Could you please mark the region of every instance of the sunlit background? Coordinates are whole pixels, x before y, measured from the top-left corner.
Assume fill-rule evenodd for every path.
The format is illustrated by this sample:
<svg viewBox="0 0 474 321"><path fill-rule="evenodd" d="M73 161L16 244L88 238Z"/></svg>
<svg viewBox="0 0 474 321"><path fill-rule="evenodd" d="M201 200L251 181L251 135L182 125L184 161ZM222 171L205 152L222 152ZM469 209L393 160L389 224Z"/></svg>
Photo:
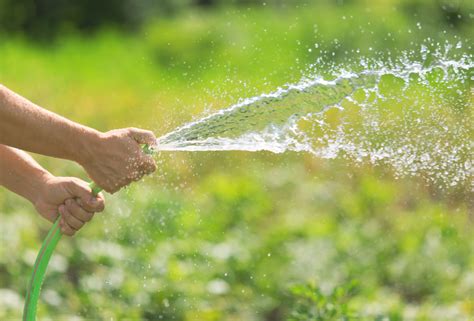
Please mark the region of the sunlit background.
<svg viewBox="0 0 474 321"><path fill-rule="evenodd" d="M323 159L305 153L235 152L162 152L157 156L158 172L112 196L107 194L107 208L73 238L61 240L49 266L37 314L43 320L471 320L474 313L474 242L472 181L450 188L417 176L397 175L391 166L343 158ZM361 57L373 57L383 62L405 50L418 51L422 43L438 46L462 43L460 51L472 56L474 1L389 0L287 1L198 0L162 1L140 0L69 1L57 0L0 0L0 83L48 109L101 131L132 126L151 129L159 136L211 112L231 105L240 99L267 92L310 75L327 75L331 65L356 65ZM20 319L26 287L35 256L50 224L42 219L26 201L1 188L0 193L0 320ZM70 162L34 155L52 174L88 178L80 167ZM472 120L472 75L462 92L464 108L458 119ZM327 122L338 121L329 115Z"/></svg>

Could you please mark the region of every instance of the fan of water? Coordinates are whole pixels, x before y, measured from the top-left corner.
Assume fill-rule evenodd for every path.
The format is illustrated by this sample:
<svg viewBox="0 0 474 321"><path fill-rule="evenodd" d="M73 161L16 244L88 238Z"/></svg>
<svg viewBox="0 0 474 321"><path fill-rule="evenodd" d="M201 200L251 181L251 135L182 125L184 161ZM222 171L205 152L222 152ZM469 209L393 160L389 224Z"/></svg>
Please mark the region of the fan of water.
<svg viewBox="0 0 474 321"><path fill-rule="evenodd" d="M302 151L326 158L345 157L359 161L390 164L398 175L421 175L429 180L453 186L472 182L472 85L474 64L470 55L454 54L451 46L441 49L431 51L422 46L420 58L415 59L406 53L396 60L373 61L361 60L358 72L336 67L333 77L328 80L317 76L306 78L296 85L289 85L274 92L245 100L235 105L177 129L158 139L159 150L188 151L208 151L239 150L254 151L265 150L277 153L288 151Z"/></svg>

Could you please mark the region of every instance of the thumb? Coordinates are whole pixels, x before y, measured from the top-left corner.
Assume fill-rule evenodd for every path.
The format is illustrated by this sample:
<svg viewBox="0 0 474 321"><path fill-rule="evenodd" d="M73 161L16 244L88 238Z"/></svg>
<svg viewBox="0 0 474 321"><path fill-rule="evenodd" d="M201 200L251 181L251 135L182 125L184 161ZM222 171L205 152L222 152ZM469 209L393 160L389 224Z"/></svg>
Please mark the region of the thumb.
<svg viewBox="0 0 474 321"><path fill-rule="evenodd" d="M80 204L86 211L93 212L99 212L103 210L104 206L103 197L100 196L96 197L93 195L91 189L87 183L79 179L71 178L71 180L66 184L66 188L71 197L80 200Z"/></svg>
<svg viewBox="0 0 474 321"><path fill-rule="evenodd" d="M134 139L138 144L147 144L152 147L157 145L156 138L153 132L151 131L135 128L129 128L129 133L130 137Z"/></svg>

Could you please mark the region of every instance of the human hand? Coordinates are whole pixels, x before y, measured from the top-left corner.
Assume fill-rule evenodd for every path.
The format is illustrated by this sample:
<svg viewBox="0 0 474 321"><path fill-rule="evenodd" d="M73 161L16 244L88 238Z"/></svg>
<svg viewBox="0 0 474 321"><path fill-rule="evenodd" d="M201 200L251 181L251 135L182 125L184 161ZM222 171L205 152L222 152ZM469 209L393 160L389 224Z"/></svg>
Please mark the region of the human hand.
<svg viewBox="0 0 474 321"><path fill-rule="evenodd" d="M70 236L74 235L85 223L91 220L95 212L101 212L104 208L104 199L102 195L93 196L90 188L87 183L79 179L72 177L55 177L51 175L45 178L39 189L34 200L32 201L38 213L53 223L57 218L60 213L61 215L59 225L63 234Z"/></svg>
<svg viewBox="0 0 474 321"><path fill-rule="evenodd" d="M132 182L141 179L144 175L152 173L156 170L156 165L152 157L144 153L141 148L140 144L149 144L151 147L156 146L156 136L150 131L134 128L125 128L110 131L99 135L95 141L91 143L84 159L79 162L86 171L92 180L99 186L109 193L113 193Z"/></svg>

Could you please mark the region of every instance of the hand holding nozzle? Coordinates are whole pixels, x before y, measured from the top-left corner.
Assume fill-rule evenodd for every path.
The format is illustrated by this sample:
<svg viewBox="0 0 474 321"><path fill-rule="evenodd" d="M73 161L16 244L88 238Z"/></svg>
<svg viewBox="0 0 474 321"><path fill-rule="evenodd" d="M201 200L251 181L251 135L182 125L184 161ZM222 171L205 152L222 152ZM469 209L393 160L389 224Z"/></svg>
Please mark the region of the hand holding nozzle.
<svg viewBox="0 0 474 321"><path fill-rule="evenodd" d="M153 147L148 144L142 144L141 147L143 153L151 157L155 154L155 149L154 151ZM103 190L103 188L102 188L94 182L90 182L89 186L92 192L93 196L98 196L100 192L104 191Z"/></svg>
<svg viewBox="0 0 474 321"><path fill-rule="evenodd" d="M156 170L156 165L153 159L147 151L153 149L156 145L156 136L150 131L134 128L126 128L111 131L99 134L85 153L84 158L79 161L94 182L104 190L109 193L115 193L121 188L129 184L134 181L140 180L144 175L152 173ZM146 150L142 149L139 145L147 145Z"/></svg>

